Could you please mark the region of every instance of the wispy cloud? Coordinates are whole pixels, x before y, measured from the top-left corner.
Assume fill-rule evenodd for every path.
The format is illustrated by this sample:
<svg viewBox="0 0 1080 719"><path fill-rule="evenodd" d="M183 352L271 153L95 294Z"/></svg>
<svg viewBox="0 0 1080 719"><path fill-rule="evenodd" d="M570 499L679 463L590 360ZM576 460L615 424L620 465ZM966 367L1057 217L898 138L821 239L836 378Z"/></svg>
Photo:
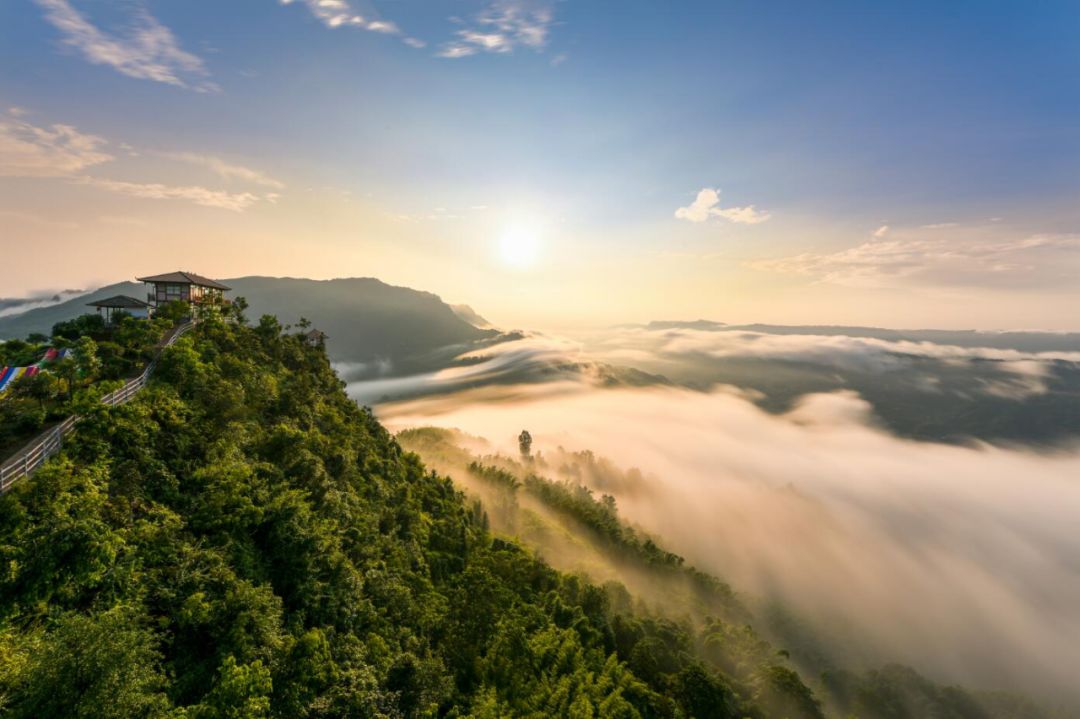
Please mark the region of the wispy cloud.
<svg viewBox="0 0 1080 719"><path fill-rule="evenodd" d="M677 218L696 223L704 222L712 218L721 218L739 224L758 224L769 220L772 216L767 212L758 210L752 205L740 207L723 208L719 206L719 190L710 188L703 188L698 193L694 201L690 205L678 208L673 215Z"/></svg>
<svg viewBox="0 0 1080 719"><path fill-rule="evenodd" d="M260 200L259 196L249 192L233 193L196 186L176 186L157 183L138 183L86 176L80 176L77 182L115 193L145 199L165 199L189 201L202 206L218 208L238 212L243 211Z"/></svg>
<svg viewBox="0 0 1080 719"><path fill-rule="evenodd" d="M883 238L888 234L890 229L889 225L885 224L877 228L873 233L873 237L878 238L878 239Z"/></svg>
<svg viewBox="0 0 1080 719"><path fill-rule="evenodd" d="M878 238L847 249L828 253L804 253L787 257L755 261L749 264L755 269L807 276L821 282L851 286L878 287L909 285L1043 286L1075 281L1075 273L1080 265L1080 235L1036 235L1017 239L997 240L975 237L916 234L890 239Z"/></svg>
<svg viewBox="0 0 1080 719"><path fill-rule="evenodd" d="M170 30L159 22L144 8L137 8L131 18L131 24L124 36L107 33L93 24L66 0L34 0L45 12L45 19L59 30L63 37L64 43L78 50L86 60L94 64L107 65L129 77L145 79L204 92L213 92L221 89L207 78L209 74L201 58L182 49L177 39Z"/></svg>
<svg viewBox="0 0 1080 719"><path fill-rule="evenodd" d="M169 152L161 153L163 157L206 168L225 180L237 180L275 189L281 189L285 187L284 183L261 172L243 166L230 163L216 156L186 152Z"/></svg>
<svg viewBox="0 0 1080 719"><path fill-rule="evenodd" d="M401 36L401 41L410 47L417 48L426 47L427 43L420 39L405 35L395 22L359 13L348 0L278 0L284 5L303 4L315 18L328 28L350 27L388 35Z"/></svg>
<svg viewBox="0 0 1080 719"><path fill-rule="evenodd" d="M86 290L78 289L66 289L58 292L35 292L26 297L12 298L0 297L0 317L5 317L23 313L30 310L54 305L64 302L72 298L86 293Z"/></svg>
<svg viewBox="0 0 1080 719"><path fill-rule="evenodd" d="M39 127L12 117L8 119L0 118L0 176L15 177L63 177L73 175L91 166L112 160L113 156L104 151L107 141L98 136L82 133L70 125L56 124L49 127Z"/></svg>
<svg viewBox="0 0 1080 719"><path fill-rule="evenodd" d="M116 159L105 150L109 142L103 138L81 132L71 125L61 124L39 127L10 115L6 118L0 115L0 177L45 178L61 178L117 194L140 198L185 200L203 206L240 212L260 201L274 202L281 196L275 192L266 192L261 195L249 191L233 192L213 189L197 185L173 185L161 183L138 183L98 177L86 174L87 169ZM225 180L234 180L277 190L285 188L283 183L255 170L227 162L215 156L178 152L163 154L169 158L206 168Z"/></svg>
<svg viewBox="0 0 1080 719"><path fill-rule="evenodd" d="M477 16L468 25L457 31L455 40L445 43L437 53L439 57L454 59L473 55L479 52L498 53L508 53L519 47L526 47L540 52L546 47L551 26L554 20L554 13L550 2L533 0L496 0Z"/></svg>

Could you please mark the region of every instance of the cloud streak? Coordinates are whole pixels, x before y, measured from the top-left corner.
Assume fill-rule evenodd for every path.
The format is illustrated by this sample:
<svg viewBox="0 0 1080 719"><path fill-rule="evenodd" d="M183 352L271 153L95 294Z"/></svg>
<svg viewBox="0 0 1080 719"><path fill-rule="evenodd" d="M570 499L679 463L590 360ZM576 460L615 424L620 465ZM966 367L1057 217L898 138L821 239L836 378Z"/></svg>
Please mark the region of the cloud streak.
<svg viewBox="0 0 1080 719"><path fill-rule="evenodd" d="M1040 235L1001 240L962 236L929 236L919 232L907 236L890 239L883 234L876 239L850 248L828 253L804 253L786 257L753 261L748 265L758 270L810 277L818 282L855 287L944 286L965 286L1026 287L1075 282L1076 271L1080 268L1080 236L1070 234Z"/></svg>
<svg viewBox="0 0 1080 719"><path fill-rule="evenodd" d="M138 183L86 176L78 177L79 183L117 194L146 199L183 200L202 206L241 212L259 201L259 196L249 192L234 193L197 186L179 186L156 183Z"/></svg>
<svg viewBox="0 0 1080 719"><path fill-rule="evenodd" d="M77 50L89 63L108 66L129 77L154 81L201 92L215 92L221 89L207 78L209 74L202 59L182 48L170 29L160 23L144 8L138 8L132 15L130 28L125 36L110 34L95 26L67 0L34 0L44 11L45 19L61 33L65 44Z"/></svg>
<svg viewBox="0 0 1080 719"><path fill-rule="evenodd" d="M57 124L47 127L39 127L19 119L23 113L9 113L7 119L0 117L0 177L39 178L59 178L116 194L145 199L185 200L201 206L241 212L260 201L275 202L280 195L276 192L265 192L260 195L250 191L239 192L213 189L198 185L177 185L155 182L148 183L117 180L87 174L86 170L117 159L107 151L108 142L104 138L81 132L71 125ZM160 154L171 159L207 169L224 180L242 182L274 190L282 190L285 184L265 174L214 156L195 153L176 152Z"/></svg>
<svg viewBox="0 0 1080 719"><path fill-rule="evenodd" d="M404 36L400 28L395 22L378 18L373 18L360 13L346 0L280 0L282 5L301 4L320 22L328 28L350 27L377 33L402 37L401 41L408 46L414 48L424 48L428 44L419 38Z"/></svg>
<svg viewBox="0 0 1080 719"><path fill-rule="evenodd" d="M165 157L208 169L223 179L228 180L235 180L259 185L273 189L284 189L284 183L258 171L239 165L230 163L216 156L186 152L170 152L161 154Z"/></svg>
<svg viewBox="0 0 1080 719"><path fill-rule="evenodd" d="M12 298L0 297L0 317L6 317L23 313L33 309L51 306L65 302L73 298L87 293L87 290L75 289L68 289L57 292L43 292L33 293L26 297Z"/></svg>
<svg viewBox="0 0 1080 719"><path fill-rule="evenodd" d="M106 140L97 136L80 132L73 125L55 124L48 127L38 127L12 117L7 120L0 120L0 176L15 177L69 177L92 166L110 161L114 157L105 151Z"/></svg>

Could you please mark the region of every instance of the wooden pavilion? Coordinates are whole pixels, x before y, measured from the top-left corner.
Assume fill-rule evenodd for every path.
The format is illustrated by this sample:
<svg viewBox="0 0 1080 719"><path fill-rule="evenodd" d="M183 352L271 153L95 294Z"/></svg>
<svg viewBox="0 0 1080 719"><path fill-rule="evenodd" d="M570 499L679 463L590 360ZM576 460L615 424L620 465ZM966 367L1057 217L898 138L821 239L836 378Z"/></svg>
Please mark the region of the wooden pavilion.
<svg viewBox="0 0 1080 719"><path fill-rule="evenodd" d="M87 305L97 308L99 314L103 314L106 324L112 324L117 314L121 312L138 317L148 317L152 315L153 307L150 303L125 295L119 295L87 303Z"/></svg>
<svg viewBox="0 0 1080 719"><path fill-rule="evenodd" d="M304 335L305 342L310 346L315 347L319 347L325 344L327 336L324 332L316 328L311 330Z"/></svg>

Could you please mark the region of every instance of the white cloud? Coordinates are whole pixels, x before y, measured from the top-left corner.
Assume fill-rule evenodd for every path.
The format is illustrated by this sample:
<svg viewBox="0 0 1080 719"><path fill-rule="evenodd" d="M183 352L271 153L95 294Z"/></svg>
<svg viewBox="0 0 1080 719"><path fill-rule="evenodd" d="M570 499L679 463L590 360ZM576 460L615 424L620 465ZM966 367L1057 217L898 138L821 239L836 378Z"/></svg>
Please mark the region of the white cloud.
<svg viewBox="0 0 1080 719"><path fill-rule="evenodd" d="M240 212L259 201L259 197L251 192L233 193L196 186L175 186L156 183L137 183L86 176L80 176L77 182L118 194L147 199L168 199L189 201L202 206L217 208Z"/></svg>
<svg viewBox="0 0 1080 719"><path fill-rule="evenodd" d="M685 207L678 208L673 215L677 218L696 223L704 222L714 217L718 217L740 224L758 224L769 220L771 215L767 212L757 210L753 205L741 207L723 208L719 207L719 191L711 188L703 188L698 193L693 203Z"/></svg>
<svg viewBox="0 0 1080 719"><path fill-rule="evenodd" d="M107 141L97 136L82 133L70 125L55 124L50 127L40 127L15 119L5 121L0 118L0 176L17 177L62 177L72 175L88 167L112 160L112 156L102 150Z"/></svg>
<svg viewBox="0 0 1080 719"><path fill-rule="evenodd" d="M209 75L201 58L182 49L173 33L143 8L136 9L132 17L132 25L126 37L108 34L94 25L66 0L34 0L44 10L46 20L60 31L66 44L80 51L86 60L94 64L107 65L130 77L155 81L204 92L220 90L217 85L204 79Z"/></svg>
<svg viewBox="0 0 1080 719"><path fill-rule="evenodd" d="M461 58L481 52L498 53L508 53L519 47L526 47L540 52L546 47L551 26L554 20L554 14L550 3L546 0L496 0L475 17L471 25L458 31L456 39L443 45L437 56L445 58Z"/></svg>
<svg viewBox="0 0 1080 719"><path fill-rule="evenodd" d="M891 239L877 239L846 249L829 253L806 253L777 259L759 260L749 264L755 269L808 276L822 282L850 286L881 287L913 284L934 285L1033 286L1075 282L1075 273L1080 267L1080 235L1037 235L1019 239L999 241L977 237L928 235L917 234Z"/></svg>
<svg viewBox="0 0 1080 719"><path fill-rule="evenodd" d="M179 161L209 169L223 179L243 181L275 189L283 189L285 184L261 172L239 165L231 164L216 156L185 152L162 153L162 156Z"/></svg>
<svg viewBox="0 0 1080 719"><path fill-rule="evenodd" d="M452 43L444 46L437 54L438 57L450 59L455 59L470 56L477 53L477 48L465 45Z"/></svg>
<svg viewBox="0 0 1080 719"><path fill-rule="evenodd" d="M873 236L878 239L883 238L889 233L890 229L889 225L882 225L873 232Z"/></svg>
<svg viewBox="0 0 1080 719"><path fill-rule="evenodd" d="M351 27L388 35L401 35L401 29L392 21L367 17L357 12L348 0L280 0L280 4L287 5L296 3L303 4L316 19L329 28ZM426 46L425 42L413 37L405 37L401 40L410 47L419 48Z"/></svg>
<svg viewBox="0 0 1080 719"><path fill-rule="evenodd" d="M396 34L400 33L400 30L395 23L387 21L372 21L367 24L366 29L373 32L378 32L386 34Z"/></svg>

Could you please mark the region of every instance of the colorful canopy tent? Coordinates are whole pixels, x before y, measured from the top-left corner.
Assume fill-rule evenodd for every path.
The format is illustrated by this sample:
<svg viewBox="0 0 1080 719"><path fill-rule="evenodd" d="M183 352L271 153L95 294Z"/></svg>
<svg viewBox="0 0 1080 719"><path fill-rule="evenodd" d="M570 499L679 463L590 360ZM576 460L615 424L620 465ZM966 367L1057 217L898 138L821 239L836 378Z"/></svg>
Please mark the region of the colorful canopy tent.
<svg viewBox="0 0 1080 719"><path fill-rule="evenodd" d="M24 376L33 376L39 372L39 367L35 365L24 367L4 367L0 375L0 393L5 392L12 383Z"/></svg>
<svg viewBox="0 0 1080 719"><path fill-rule="evenodd" d="M68 349L58 350L54 348L49 348L38 362L33 365L21 367L7 366L0 369L0 394L5 393L15 381L22 377L31 377L39 373L43 366L61 359L65 359L71 356L72 350Z"/></svg>

